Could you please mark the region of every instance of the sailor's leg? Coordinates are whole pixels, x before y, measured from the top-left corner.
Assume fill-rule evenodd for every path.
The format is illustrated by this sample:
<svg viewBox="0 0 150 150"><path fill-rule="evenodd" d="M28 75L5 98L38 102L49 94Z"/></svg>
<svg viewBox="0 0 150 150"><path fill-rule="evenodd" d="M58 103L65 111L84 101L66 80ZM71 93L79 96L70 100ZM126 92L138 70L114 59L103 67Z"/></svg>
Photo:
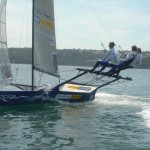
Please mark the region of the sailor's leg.
<svg viewBox="0 0 150 150"><path fill-rule="evenodd" d="M104 73L107 75L111 75L116 71L117 67L115 66L113 67L108 71Z"/></svg>
<svg viewBox="0 0 150 150"><path fill-rule="evenodd" d="M114 74L116 74L117 78L121 70L124 70L129 68L129 67L124 65L120 65Z"/></svg>
<svg viewBox="0 0 150 150"><path fill-rule="evenodd" d="M121 64L113 66L112 69L111 69L107 72L105 73L108 75L115 75L115 73L117 77L118 76L120 72L123 68L124 67L124 63L121 63Z"/></svg>
<svg viewBox="0 0 150 150"><path fill-rule="evenodd" d="M99 65L105 66L103 65L107 66L105 65L110 63L102 61L97 61L95 65L91 70L92 73ZM102 68L103 68L103 67L102 66Z"/></svg>
<svg viewBox="0 0 150 150"><path fill-rule="evenodd" d="M107 67L103 65L99 71L97 72L99 73L103 71L103 70Z"/></svg>
<svg viewBox="0 0 150 150"><path fill-rule="evenodd" d="M93 72L99 65L99 61L97 61L93 68L92 67L91 72Z"/></svg>
<svg viewBox="0 0 150 150"><path fill-rule="evenodd" d="M119 74L122 69L120 68L119 68L117 69L111 73L109 74L111 75L115 75L117 78Z"/></svg>
<svg viewBox="0 0 150 150"><path fill-rule="evenodd" d="M122 69L118 69L115 74L116 74L117 78L119 74L121 70Z"/></svg>
<svg viewBox="0 0 150 150"><path fill-rule="evenodd" d="M97 72L99 73L103 71L106 67L109 67L109 62L101 62L102 68Z"/></svg>

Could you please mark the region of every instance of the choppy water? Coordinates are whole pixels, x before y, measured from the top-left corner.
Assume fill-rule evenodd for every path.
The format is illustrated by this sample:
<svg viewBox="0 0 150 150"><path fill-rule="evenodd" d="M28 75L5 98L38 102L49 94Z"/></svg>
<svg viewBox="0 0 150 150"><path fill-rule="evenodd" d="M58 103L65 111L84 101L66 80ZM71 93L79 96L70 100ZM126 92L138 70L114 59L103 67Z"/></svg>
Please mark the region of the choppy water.
<svg viewBox="0 0 150 150"><path fill-rule="evenodd" d="M0 150L150 150L150 93L149 91L150 87L149 80L150 82L149 70L137 70L132 69L124 72L124 75L132 76L133 80L132 82L126 82L105 87L96 93L96 99L92 102L81 104L70 104L54 102L50 104L9 107L0 107Z"/></svg>

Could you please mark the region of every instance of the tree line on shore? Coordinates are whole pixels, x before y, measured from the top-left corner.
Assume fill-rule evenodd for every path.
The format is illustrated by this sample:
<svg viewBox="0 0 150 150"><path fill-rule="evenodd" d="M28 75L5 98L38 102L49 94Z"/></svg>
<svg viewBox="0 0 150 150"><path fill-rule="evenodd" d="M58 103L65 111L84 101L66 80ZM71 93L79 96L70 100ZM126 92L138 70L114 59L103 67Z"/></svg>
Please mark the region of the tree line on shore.
<svg viewBox="0 0 150 150"><path fill-rule="evenodd" d="M57 50L57 54L58 62L59 65L79 66L93 66L95 62L99 59L100 59L105 55L106 51L107 50L98 50L74 49L63 49L61 50ZM31 64L31 48L10 48L8 49L10 61L11 63L22 64ZM149 69L150 69L150 51L144 51L143 53L142 51L143 59L142 64L138 66L138 68ZM129 51L121 51L122 56L124 56L125 53L129 53Z"/></svg>

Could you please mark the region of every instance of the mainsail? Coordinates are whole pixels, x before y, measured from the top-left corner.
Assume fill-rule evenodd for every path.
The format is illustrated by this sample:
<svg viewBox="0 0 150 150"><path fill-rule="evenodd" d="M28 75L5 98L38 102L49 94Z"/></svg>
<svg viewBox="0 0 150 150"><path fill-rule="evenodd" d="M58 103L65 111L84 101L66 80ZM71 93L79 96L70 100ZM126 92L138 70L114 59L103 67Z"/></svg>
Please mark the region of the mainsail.
<svg viewBox="0 0 150 150"><path fill-rule="evenodd" d="M54 19L54 5L53 0L34 0L34 14L33 12L34 18L34 22L33 26L34 30L33 34L34 34L33 42L34 52L34 68L39 71L42 72L56 76L58 75L57 57L56 50L55 30Z"/></svg>
<svg viewBox="0 0 150 150"><path fill-rule="evenodd" d="M7 42L6 29L6 0L1 0L0 3L0 88L4 87L5 85L9 84L10 80L11 82L12 77L12 73L11 69L10 62L8 54Z"/></svg>

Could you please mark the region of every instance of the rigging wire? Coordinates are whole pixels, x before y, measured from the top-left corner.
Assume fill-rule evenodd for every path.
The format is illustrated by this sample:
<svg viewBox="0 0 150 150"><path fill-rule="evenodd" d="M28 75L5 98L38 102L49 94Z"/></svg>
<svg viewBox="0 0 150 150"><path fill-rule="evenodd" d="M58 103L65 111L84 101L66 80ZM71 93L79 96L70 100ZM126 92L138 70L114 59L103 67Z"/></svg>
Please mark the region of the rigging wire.
<svg viewBox="0 0 150 150"><path fill-rule="evenodd" d="M28 46L28 35L29 37L28 32L29 32L28 23L28 18L29 20L28 13L28 1L24 1L24 6L25 6L22 12L23 13L22 17L23 15L21 25L21 27L20 31L21 29L20 33L20 37L18 41L19 41L19 47L21 47L22 41L24 35L23 35L25 28L24 24L25 24L24 22L26 22L26 31L27 29L26 35L27 33L26 37L27 35L26 40L27 44L26 42L27 46L26 47Z"/></svg>
<svg viewBox="0 0 150 150"><path fill-rule="evenodd" d="M89 11L90 9L90 13L94 15L91 16L96 16L95 19L96 20L97 18L98 21L97 22L99 25L97 26L100 26L99 22L101 23L101 27L106 31L106 35L105 38L110 39L112 41L117 41L114 43L119 43L117 42L118 40L117 39L112 33L110 29L102 19L99 15L97 15L96 11L89 2L90 1L84 0L84 4L85 2ZM116 44L116 47L119 51L123 49L119 46L121 45L117 46ZM96 32L95 32L98 38L99 38L98 31L97 29ZM102 45L104 44L101 44L104 49L106 48ZM90 25L93 25L90 21L88 22L92 24ZM95 28L96 30L96 26L92 26Z"/></svg>
<svg viewBox="0 0 150 150"><path fill-rule="evenodd" d="M90 4L86 1L84 0L84 2L86 5L87 9L83 10L86 11L88 13L86 10L90 10L90 14L93 14L92 17L93 20L97 20L97 17L93 17L95 16L94 10L96 10L92 8ZM98 39L100 39L100 35L99 37L100 33L99 35L99 30L97 30L98 27L102 27L102 25L98 24L98 26L95 26L97 25L90 22L92 21L89 21L89 22L93 28L94 29L94 33L95 33ZM103 43L104 41L104 39L99 41L101 42L99 43ZM107 38L110 36L105 37ZM102 44L100 44L104 46L103 47L105 46ZM96 23L98 23L97 21ZM87 16L88 16L88 15L87 14ZM104 30L103 31L104 33ZM102 41L103 41L103 42L102 42Z"/></svg>
<svg viewBox="0 0 150 150"><path fill-rule="evenodd" d="M88 12L85 10L88 10L84 8L80 0L79 1L79 2L81 9L84 14L86 19L89 24L91 30L92 30L91 34L92 32L94 39L95 37L95 41L96 39L99 44L99 40L102 44L102 41L97 32L96 28L93 23L89 17ZM97 46L98 48L96 49L99 49L99 45ZM99 38L96 38L97 36ZM91 27L92 27L92 28L91 29ZM96 37L95 36L96 34Z"/></svg>

